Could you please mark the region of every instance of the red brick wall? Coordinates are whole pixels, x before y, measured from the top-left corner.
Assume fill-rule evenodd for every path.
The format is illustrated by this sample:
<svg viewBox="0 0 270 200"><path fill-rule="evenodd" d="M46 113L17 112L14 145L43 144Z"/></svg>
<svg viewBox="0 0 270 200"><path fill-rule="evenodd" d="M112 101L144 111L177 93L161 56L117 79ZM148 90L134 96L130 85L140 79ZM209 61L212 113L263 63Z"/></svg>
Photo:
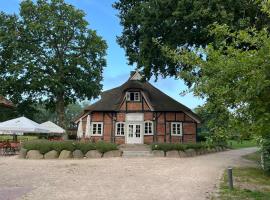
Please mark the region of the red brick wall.
<svg viewBox="0 0 270 200"><path fill-rule="evenodd" d="M182 142L186 143L191 142L196 142L196 123L189 117L183 113L168 112L166 115L166 143L177 143ZM91 122L103 122L103 136L101 137L96 136L92 139L96 141L102 139L105 141L109 142L114 138L115 143L120 144L125 143L125 137L118 136L114 136L115 128L115 124L112 122L111 113L93 112L91 115ZM163 143L165 138L165 113L157 113L156 116L158 117L156 127L155 125L156 121L153 120L154 116L155 116L153 112L144 112L144 120L147 121L147 120L154 121L154 131L157 129L155 137L158 143ZM171 123L175 121L179 121L183 122L183 137L179 136L170 136L171 128ZM116 114L116 122L121 122L125 121L125 113L120 112ZM154 142L153 136L144 136L144 143L149 144ZM83 120L83 127L85 131L86 119L87 115ZM112 136L112 131L113 133L113 138ZM186 120L187 122L183 121Z"/></svg>
<svg viewBox="0 0 270 200"><path fill-rule="evenodd" d="M176 114L173 112L167 112L166 115L166 120L169 121L176 121Z"/></svg>
<svg viewBox="0 0 270 200"><path fill-rule="evenodd" d="M125 111L126 109L126 101L124 101L121 106L120 109L121 111Z"/></svg>
<svg viewBox="0 0 270 200"><path fill-rule="evenodd" d="M196 142L196 123L190 123L184 122L183 125L184 141L182 142L186 143L191 142Z"/></svg>
<svg viewBox="0 0 270 200"><path fill-rule="evenodd" d="M185 115L185 121L188 121L195 122L192 118L187 115Z"/></svg>
<svg viewBox="0 0 270 200"><path fill-rule="evenodd" d="M153 143L153 136L151 135L147 135L149 136L144 136L144 142L145 144L149 144Z"/></svg>
<svg viewBox="0 0 270 200"><path fill-rule="evenodd" d="M151 110L149 106L148 105L144 99L143 102L143 109L146 110Z"/></svg>
<svg viewBox="0 0 270 200"><path fill-rule="evenodd" d="M103 140L107 142L111 142L112 137L111 136L113 130L112 129L113 126L112 125L113 121L112 123L112 118L111 114L107 113L105 113L104 116L103 131Z"/></svg>
<svg viewBox="0 0 270 200"><path fill-rule="evenodd" d="M176 121L184 121L184 115L186 114L182 113L176 113Z"/></svg>
<svg viewBox="0 0 270 200"><path fill-rule="evenodd" d="M119 122L124 122L125 120L125 113L117 113L116 117L116 121Z"/></svg>
<svg viewBox="0 0 270 200"><path fill-rule="evenodd" d="M142 102L127 102L127 110L130 111L135 111L142 110Z"/></svg>
<svg viewBox="0 0 270 200"><path fill-rule="evenodd" d="M118 144L125 144L125 137L120 136L116 136L115 139L115 143Z"/></svg>
<svg viewBox="0 0 270 200"><path fill-rule="evenodd" d="M102 122L103 120L103 112L93 112L91 115L91 122Z"/></svg>
<svg viewBox="0 0 270 200"><path fill-rule="evenodd" d="M151 112L144 112L144 121L151 120L149 121L153 121L153 116L155 115Z"/></svg>
<svg viewBox="0 0 270 200"><path fill-rule="evenodd" d="M182 137L175 136L171 136L171 143L182 143Z"/></svg>

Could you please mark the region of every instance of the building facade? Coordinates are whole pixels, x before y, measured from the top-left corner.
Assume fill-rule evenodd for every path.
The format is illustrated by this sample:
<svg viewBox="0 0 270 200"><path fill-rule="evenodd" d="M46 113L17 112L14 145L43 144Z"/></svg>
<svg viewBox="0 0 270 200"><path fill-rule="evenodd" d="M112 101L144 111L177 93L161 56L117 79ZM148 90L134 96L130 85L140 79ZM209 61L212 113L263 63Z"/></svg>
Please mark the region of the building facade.
<svg viewBox="0 0 270 200"><path fill-rule="evenodd" d="M86 108L82 114L76 119L75 123L81 123L85 133L87 129L86 126L90 123L90 139L93 141L97 141L101 140L121 144L134 144L169 143L196 143L197 127L200 122L200 118L187 107L176 101L156 88L148 82L141 81L141 75L137 72L132 72L130 78L122 85L116 88L103 92L100 100ZM87 124L87 119L91 122Z"/></svg>

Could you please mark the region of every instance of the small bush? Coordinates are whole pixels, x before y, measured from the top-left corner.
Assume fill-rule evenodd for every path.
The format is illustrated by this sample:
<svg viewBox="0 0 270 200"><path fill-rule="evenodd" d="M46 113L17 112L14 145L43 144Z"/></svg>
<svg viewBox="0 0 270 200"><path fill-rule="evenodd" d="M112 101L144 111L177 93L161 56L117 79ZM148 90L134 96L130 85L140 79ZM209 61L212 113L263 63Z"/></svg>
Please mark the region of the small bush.
<svg viewBox="0 0 270 200"><path fill-rule="evenodd" d="M85 154L89 151L92 150L96 150L96 144L89 142L85 143L81 142L77 142L76 145L76 147L74 148L81 150L83 154Z"/></svg>
<svg viewBox="0 0 270 200"><path fill-rule="evenodd" d="M97 150L101 153L103 153L114 150L117 150L118 148L116 144L103 142L101 141L100 141L96 143L96 150Z"/></svg>
<svg viewBox="0 0 270 200"><path fill-rule="evenodd" d="M27 150L27 151L34 150L40 150L38 151L42 154L44 154L52 150L52 145L48 142L50 141L44 140L35 140L27 142L26 141L23 145L23 148Z"/></svg>
<svg viewBox="0 0 270 200"><path fill-rule="evenodd" d="M152 144L151 148L153 149L151 150L161 150L165 152L173 150L184 151L188 149L193 149L197 151L201 149L205 149L206 147L204 143L196 143L178 144L162 143L160 144Z"/></svg>
<svg viewBox="0 0 270 200"><path fill-rule="evenodd" d="M76 144L76 142L70 141L53 141L49 142L51 143L53 150L55 150L59 153L63 150L71 151L71 152L75 150Z"/></svg>
<svg viewBox="0 0 270 200"><path fill-rule="evenodd" d="M97 150L102 153L113 150L117 150L118 148L116 144L102 142L94 143L90 142L86 142L64 141L58 141L38 140L34 140L27 142L23 143L23 149L24 147L27 151L32 150L37 150L42 154L44 154L52 150L56 150L59 154L62 150L67 150L72 152L77 149L82 151L85 155L88 151L93 150Z"/></svg>
<svg viewBox="0 0 270 200"><path fill-rule="evenodd" d="M201 149L205 149L207 147L202 143L196 143L194 144L186 144L186 149L193 149L197 151Z"/></svg>

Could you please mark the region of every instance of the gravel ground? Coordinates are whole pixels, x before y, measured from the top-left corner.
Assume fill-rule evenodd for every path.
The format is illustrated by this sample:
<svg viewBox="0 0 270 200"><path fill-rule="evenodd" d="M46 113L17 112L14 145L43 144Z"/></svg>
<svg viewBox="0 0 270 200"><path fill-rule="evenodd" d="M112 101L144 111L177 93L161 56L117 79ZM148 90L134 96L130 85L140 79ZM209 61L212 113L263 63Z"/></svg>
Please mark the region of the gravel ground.
<svg viewBox="0 0 270 200"><path fill-rule="evenodd" d="M0 157L0 200L7 200L19 199L26 200L79 200L83 199L99 200L103 199L118 200L156 200L160 199L165 200L199 200L208 199L216 190L221 175L226 167L250 164L240 156L256 151L256 148L248 148L246 149L234 150L205 155L191 158L115 158L80 160L22 160L15 157Z"/></svg>

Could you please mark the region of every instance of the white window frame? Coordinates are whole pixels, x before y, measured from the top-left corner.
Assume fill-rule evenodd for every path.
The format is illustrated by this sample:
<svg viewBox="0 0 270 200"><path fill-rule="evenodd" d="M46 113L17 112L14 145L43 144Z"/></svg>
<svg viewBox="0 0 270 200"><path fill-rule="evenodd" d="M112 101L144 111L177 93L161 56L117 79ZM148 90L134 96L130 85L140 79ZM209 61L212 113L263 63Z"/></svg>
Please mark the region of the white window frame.
<svg viewBox="0 0 270 200"><path fill-rule="evenodd" d="M171 125L171 135L174 136L182 136L183 134L183 127L182 122L172 122ZM178 132L177 127L177 125L180 125L180 131L179 129L180 133L181 134L178 134L174 133L173 128L174 125L176 125L176 132Z"/></svg>
<svg viewBox="0 0 270 200"><path fill-rule="evenodd" d="M130 91L126 93L126 97L127 101L131 101L140 102L141 98L140 96L140 92L132 92ZM134 93L134 100L132 100L130 99L131 95L129 94Z"/></svg>
<svg viewBox="0 0 270 200"><path fill-rule="evenodd" d="M103 122L91 122L91 127L90 132L91 136L103 136ZM100 134L96 132L97 133L93 133L93 129L94 125L98 125L96 126L101 125L101 133Z"/></svg>
<svg viewBox="0 0 270 200"><path fill-rule="evenodd" d="M126 127L125 126L125 122L116 122L115 127L115 136L123 136L124 138L125 134L125 131ZM122 126L124 133L123 135L118 133L118 125L121 125L119 124L123 124L123 128ZM120 133L121 131L121 126L120 128Z"/></svg>
<svg viewBox="0 0 270 200"><path fill-rule="evenodd" d="M145 121L144 124L144 135L153 135L154 130L153 129L153 121ZM146 123L150 123L151 128L152 132L150 133L148 128L148 132L146 132Z"/></svg>

